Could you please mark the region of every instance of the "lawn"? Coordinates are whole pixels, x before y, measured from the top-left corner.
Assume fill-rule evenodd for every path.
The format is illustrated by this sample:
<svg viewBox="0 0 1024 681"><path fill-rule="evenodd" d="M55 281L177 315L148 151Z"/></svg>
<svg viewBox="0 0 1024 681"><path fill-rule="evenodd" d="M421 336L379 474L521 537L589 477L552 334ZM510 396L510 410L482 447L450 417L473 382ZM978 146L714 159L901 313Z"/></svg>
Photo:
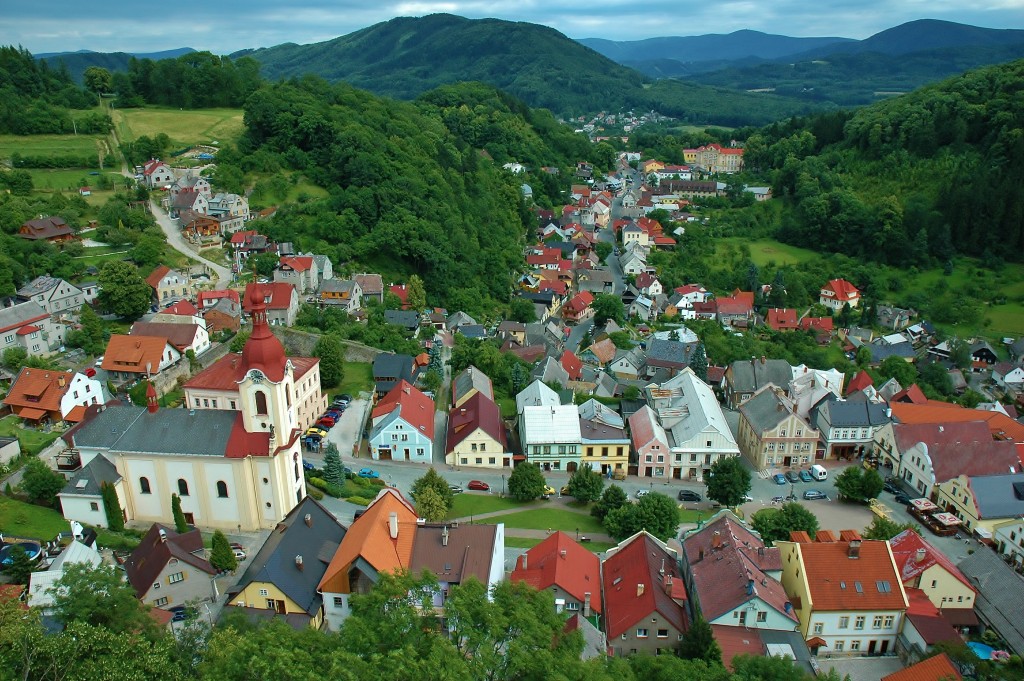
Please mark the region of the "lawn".
<svg viewBox="0 0 1024 681"><path fill-rule="evenodd" d="M21 428L21 419L12 414L0 420L0 436L15 437L20 441L22 452L34 455L38 453L59 437L60 433L53 431L48 433L33 429Z"/></svg>
<svg viewBox="0 0 1024 681"><path fill-rule="evenodd" d="M683 508L679 508L679 522L682 524L695 524L702 520L708 520L716 511L708 511L692 510Z"/></svg>
<svg viewBox="0 0 1024 681"><path fill-rule="evenodd" d="M126 141L134 140L143 135L153 137L163 132L170 138L173 146L181 147L194 144L221 141L227 142L236 139L243 129L243 111L239 109L217 109L185 110L155 107L150 106L138 109L125 109L112 111L119 135Z"/></svg>
<svg viewBox="0 0 1024 681"><path fill-rule="evenodd" d="M65 191L77 193L79 187L96 185L99 180L98 176L90 175L90 172L100 172L87 169L27 169L32 178L34 189L44 191Z"/></svg>
<svg viewBox="0 0 1024 681"><path fill-rule="evenodd" d="M819 254L811 250L800 248L769 239L749 240L739 237L730 237L717 240L717 244L733 244L749 247L751 259L760 269L773 262L776 266L797 265L820 258Z"/></svg>
<svg viewBox="0 0 1024 681"><path fill-rule="evenodd" d="M28 156L83 155L89 153L97 153L97 144L101 137L94 135L75 135L0 135L0 157L8 158L15 152Z"/></svg>
<svg viewBox="0 0 1024 681"><path fill-rule="evenodd" d="M55 510L34 505L0 495L0 532L6 535L44 540L53 539L58 533L68 531L70 527L68 522Z"/></svg>
<svg viewBox="0 0 1024 681"><path fill-rule="evenodd" d="M544 539L532 538L513 537L505 536L505 548L515 548L530 549L542 542ZM591 541L580 545L594 553L602 553L617 545L609 542L605 542Z"/></svg>
<svg viewBox="0 0 1024 681"><path fill-rule="evenodd" d="M100 269L105 262L112 260L121 260L126 258L129 251L128 246L96 246L92 247L85 247L84 251L86 255L80 256L74 259L82 262L86 267L93 266Z"/></svg>
<svg viewBox="0 0 1024 681"><path fill-rule="evenodd" d="M357 397L361 392L372 390L374 384L371 363L363 362L343 362L344 378L338 387L329 392L331 400L338 394L347 394Z"/></svg>
<svg viewBox="0 0 1024 681"><path fill-rule="evenodd" d="M449 518L462 518L484 513L518 509L533 502L520 502L515 500L494 495L476 494L456 494L454 500L454 504L448 515Z"/></svg>
<svg viewBox="0 0 1024 681"><path fill-rule="evenodd" d="M522 511L490 517L487 522L494 523L504 522L506 527L523 529L544 530L558 530L573 533L578 529L580 533L606 533L600 522L596 519L589 515L561 510L541 508Z"/></svg>

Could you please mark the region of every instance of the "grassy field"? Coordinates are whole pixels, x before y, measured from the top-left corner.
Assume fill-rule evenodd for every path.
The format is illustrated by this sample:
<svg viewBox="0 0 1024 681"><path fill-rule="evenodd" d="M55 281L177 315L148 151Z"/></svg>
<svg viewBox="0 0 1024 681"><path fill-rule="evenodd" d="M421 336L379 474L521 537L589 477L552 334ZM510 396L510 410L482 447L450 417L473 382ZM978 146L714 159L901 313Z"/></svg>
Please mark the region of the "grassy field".
<svg viewBox="0 0 1024 681"><path fill-rule="evenodd" d="M0 531L7 535L44 540L53 539L58 533L70 530L69 523L55 510L30 504L0 495Z"/></svg>
<svg viewBox="0 0 1024 681"><path fill-rule="evenodd" d="M604 527L596 519L589 515L542 508L522 511L490 517L487 522L496 523L503 522L507 527L512 528L540 530L561 530L567 532L574 532L578 529L582 534L593 533L605 533Z"/></svg>
<svg viewBox="0 0 1024 681"><path fill-rule="evenodd" d="M372 370L372 364L364 362L343 362L344 377L340 385L336 388L330 391L330 396L332 400L335 395L342 394L348 394L355 397L361 392L371 390L374 384Z"/></svg>
<svg viewBox="0 0 1024 681"><path fill-rule="evenodd" d="M477 514L508 510L518 509L532 502L520 502L509 498L505 498L493 495L475 494L456 494L454 500L454 504L448 516L450 518L458 518L469 517Z"/></svg>
<svg viewBox="0 0 1024 681"><path fill-rule="evenodd" d="M769 239L749 240L739 237L728 237L716 240L716 248L745 246L749 247L751 260L760 268L772 263L778 266L791 265L798 265L820 257L818 253Z"/></svg>
<svg viewBox="0 0 1024 681"><path fill-rule="evenodd" d="M15 437L19 440L22 452L32 454L37 454L58 438L59 433L55 431L47 433L38 430L21 428L21 419L12 414L0 420L0 436Z"/></svg>
<svg viewBox="0 0 1024 681"><path fill-rule="evenodd" d="M242 109L219 109L185 110L154 107L114 110L112 113L118 133L123 141L130 141L142 136L154 137L163 132L172 140L172 146L180 146L217 141L234 141L243 130Z"/></svg>
<svg viewBox="0 0 1024 681"><path fill-rule="evenodd" d="M0 158L8 158L15 152L28 156L80 155L97 151L101 135L81 135L0 135Z"/></svg>

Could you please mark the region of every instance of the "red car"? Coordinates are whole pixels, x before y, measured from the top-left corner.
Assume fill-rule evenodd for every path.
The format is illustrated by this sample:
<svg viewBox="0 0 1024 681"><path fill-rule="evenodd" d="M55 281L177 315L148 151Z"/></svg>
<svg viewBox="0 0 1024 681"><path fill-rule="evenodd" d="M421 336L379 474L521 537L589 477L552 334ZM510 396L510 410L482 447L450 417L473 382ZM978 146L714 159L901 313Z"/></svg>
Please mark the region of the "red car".
<svg viewBox="0 0 1024 681"><path fill-rule="evenodd" d="M471 490L489 491L489 486L486 482L475 480L473 480L468 483L467 488Z"/></svg>
<svg viewBox="0 0 1024 681"><path fill-rule="evenodd" d="M331 428L336 424L335 419L326 416L321 418L317 421L317 425L327 428Z"/></svg>

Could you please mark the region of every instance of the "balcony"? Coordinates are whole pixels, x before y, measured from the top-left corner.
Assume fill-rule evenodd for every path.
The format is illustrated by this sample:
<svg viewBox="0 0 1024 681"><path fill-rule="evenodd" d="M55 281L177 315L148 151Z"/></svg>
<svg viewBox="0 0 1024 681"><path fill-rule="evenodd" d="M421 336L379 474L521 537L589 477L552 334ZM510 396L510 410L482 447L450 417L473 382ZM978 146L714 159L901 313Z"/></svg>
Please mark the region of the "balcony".
<svg viewBox="0 0 1024 681"><path fill-rule="evenodd" d="M67 449L58 454L55 459L58 471L64 473L73 473L77 471L82 467L80 454L78 450L71 449Z"/></svg>

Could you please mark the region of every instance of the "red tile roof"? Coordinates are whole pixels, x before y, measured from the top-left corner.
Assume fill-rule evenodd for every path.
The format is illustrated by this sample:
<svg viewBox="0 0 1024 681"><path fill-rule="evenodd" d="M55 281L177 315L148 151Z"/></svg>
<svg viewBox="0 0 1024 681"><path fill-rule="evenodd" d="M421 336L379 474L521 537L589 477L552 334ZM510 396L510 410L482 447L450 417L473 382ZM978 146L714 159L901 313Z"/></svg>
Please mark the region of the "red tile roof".
<svg viewBox="0 0 1024 681"><path fill-rule="evenodd" d="M144 322L139 321L132 324L129 334L135 336L165 337L178 351L183 352L196 341L196 337L199 330L199 324L162 323Z"/></svg>
<svg viewBox="0 0 1024 681"><path fill-rule="evenodd" d="M229 353L185 383L183 388L201 389L237 392L239 383L247 370L242 361L241 353ZM297 382L313 367L319 363L319 358L301 357L292 356L288 358L294 366L294 377Z"/></svg>
<svg viewBox="0 0 1024 681"><path fill-rule="evenodd" d="M165 349L169 343L166 337L144 336L136 336L115 334L110 337L104 355L102 366L103 370L136 373L150 373L154 374L158 372Z"/></svg>
<svg viewBox="0 0 1024 681"><path fill-rule="evenodd" d="M17 331L17 335L22 336L28 335L32 333L40 331L40 327L31 324L22 327Z"/></svg>
<svg viewBox="0 0 1024 681"><path fill-rule="evenodd" d="M237 412L228 441L226 445L224 455L228 458L245 458L251 456L267 457L270 453L270 441L269 432L258 431L250 432L245 429L243 417L241 412Z"/></svg>
<svg viewBox="0 0 1024 681"><path fill-rule="evenodd" d="M834 320L830 317L803 317L799 323L800 330L819 329L825 331L832 332L834 329Z"/></svg>
<svg viewBox="0 0 1024 681"><path fill-rule="evenodd" d="M375 422L379 417L390 414L396 409L400 410L398 416L418 431L433 440L434 430L434 402L420 391L405 380L400 380L377 404L372 413L372 418Z"/></svg>
<svg viewBox="0 0 1024 681"><path fill-rule="evenodd" d="M881 681L962 681L963 677L946 653L942 653L936 656L929 658L895 673L883 677Z"/></svg>
<svg viewBox="0 0 1024 681"><path fill-rule="evenodd" d="M842 301L857 300L860 296L860 291L852 284L844 279L832 279L828 283L822 290L827 292L831 292L831 295L826 292L825 297L832 298Z"/></svg>
<svg viewBox="0 0 1024 681"><path fill-rule="evenodd" d="M23 409L31 409L54 413L59 417L62 397L66 394L74 373L39 369L25 367L20 370L3 402L17 414Z"/></svg>
<svg viewBox="0 0 1024 681"><path fill-rule="evenodd" d="M712 624L711 626L713 635L721 650L722 662L728 671L733 671L732 659L740 655L751 655L757 657L764 657L767 651L767 647L761 639L756 629L735 626Z"/></svg>
<svg viewBox="0 0 1024 681"><path fill-rule="evenodd" d="M311 270L313 266L313 258L310 256L281 256L279 260L280 265L289 267L295 271L299 272L303 272Z"/></svg>
<svg viewBox="0 0 1024 681"><path fill-rule="evenodd" d="M952 561L916 533L910 530L906 530L890 540L890 545L897 567L905 584L912 581L930 567L937 565L970 589L974 590L973 586ZM919 560L917 552L921 549L925 550L923 555Z"/></svg>
<svg viewBox="0 0 1024 681"><path fill-rule="evenodd" d="M616 638L656 611L681 634L689 627L685 607L680 602L686 599L683 580L679 574L675 555L666 550L663 545L646 532L642 532L629 539L605 559L602 570L605 623L608 640ZM664 577L659 573L663 566L665 571Z"/></svg>
<svg viewBox="0 0 1024 681"><path fill-rule="evenodd" d="M921 589L913 588L906 588L909 604L906 617L929 646L944 641L951 641L960 642L960 638L956 629L943 617L943 613L930 601L927 595Z"/></svg>
<svg viewBox="0 0 1024 681"><path fill-rule="evenodd" d="M741 291L737 288L730 297L716 298L717 310L719 314L748 314L753 310L754 300L754 293Z"/></svg>
<svg viewBox="0 0 1024 681"><path fill-rule="evenodd" d="M208 306L206 304L209 300L211 304L217 300L226 297L240 305L240 299L238 291L231 289L226 290L219 290L201 291L197 296L197 306L202 309Z"/></svg>
<svg viewBox="0 0 1024 681"><path fill-rule="evenodd" d="M267 284L247 283L243 301L243 308L247 314L252 312L252 303L250 299L254 289L258 290L264 297L265 302L268 296L270 301L265 303L268 310L286 310L290 308L295 291L294 285L287 282L272 282Z"/></svg>
<svg viewBox="0 0 1024 681"><path fill-rule="evenodd" d="M566 311L575 315L580 315L593 303L593 295L588 291L583 291L574 296L566 305Z"/></svg>
<svg viewBox="0 0 1024 681"><path fill-rule="evenodd" d="M576 381L580 379L582 375L582 362L571 350L565 350L559 360L560 364L566 371L570 380Z"/></svg>
<svg viewBox="0 0 1024 681"><path fill-rule="evenodd" d="M806 579L809 585L811 605L815 611L903 611L907 606L901 581L892 561L887 542L875 540L862 540L859 549L859 557L853 558L849 556L850 542L836 541L818 541L799 544ZM886 581L889 590L885 592Z"/></svg>
<svg viewBox="0 0 1024 681"><path fill-rule="evenodd" d="M244 245L250 238L258 234L258 230L242 230L232 234L229 243L236 246Z"/></svg>
<svg viewBox="0 0 1024 681"><path fill-rule="evenodd" d="M923 423L914 424L898 423L892 427L899 450L905 452L919 443L926 444L937 484L950 480L962 474L969 476L1004 474L1012 467L1018 470L1021 464L1017 447L1013 442L993 440L988 426L980 419L976 421ZM943 414L959 412L953 409L942 409ZM977 410L965 410L981 415L987 413ZM892 403L893 410L896 414L895 407L902 403Z"/></svg>
<svg viewBox="0 0 1024 681"><path fill-rule="evenodd" d="M850 381L846 388L845 394L848 395L862 390L873 385L873 379L865 370L861 370Z"/></svg>
<svg viewBox="0 0 1024 681"><path fill-rule="evenodd" d="M160 314L168 314L182 316L195 316L199 314L198 308L187 300L182 300L168 306L160 311Z"/></svg>
<svg viewBox="0 0 1024 681"><path fill-rule="evenodd" d="M157 289L162 279L171 271L169 267L161 264L155 269L151 273L146 279L146 281L152 289Z"/></svg>
<svg viewBox="0 0 1024 681"><path fill-rule="evenodd" d="M793 309L771 308L766 315L766 323L769 327L778 331L793 330L798 327L797 316L797 311Z"/></svg>
<svg viewBox="0 0 1024 681"><path fill-rule="evenodd" d="M929 401L921 389L915 384L893 395L891 402L901 402L917 404L924 404Z"/></svg>
<svg viewBox="0 0 1024 681"><path fill-rule="evenodd" d="M559 531L551 535L518 559L510 578L512 582L523 581L541 591L557 586L581 603L585 602L586 594L590 594L591 610L601 613L600 562L596 554L584 548L564 532Z"/></svg>
<svg viewBox="0 0 1024 681"><path fill-rule="evenodd" d="M504 424L501 419L500 411L495 402L482 393L476 392L457 409L452 409L449 414L445 453L453 451L455 447L478 429L482 430L502 445L503 451L508 450Z"/></svg>

